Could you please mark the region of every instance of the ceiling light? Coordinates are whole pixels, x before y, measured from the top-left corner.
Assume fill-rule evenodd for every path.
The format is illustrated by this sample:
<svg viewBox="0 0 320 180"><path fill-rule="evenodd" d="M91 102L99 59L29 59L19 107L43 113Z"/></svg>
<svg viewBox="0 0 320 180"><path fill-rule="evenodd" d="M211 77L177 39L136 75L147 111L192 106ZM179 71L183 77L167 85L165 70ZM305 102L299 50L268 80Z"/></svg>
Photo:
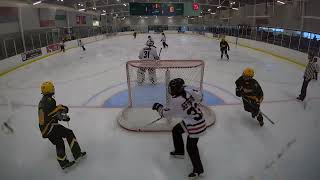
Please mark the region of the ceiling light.
<svg viewBox="0 0 320 180"><path fill-rule="evenodd" d="M171 16L167 18L172 18L172 16Z"/></svg>
<svg viewBox="0 0 320 180"><path fill-rule="evenodd" d="M240 10L237 8L231 8L234 10Z"/></svg>
<svg viewBox="0 0 320 180"><path fill-rule="evenodd" d="M104 16L107 14L105 13L100 14L103 16Z"/></svg>
<svg viewBox="0 0 320 180"><path fill-rule="evenodd" d="M195 18L190 18L193 19Z"/></svg>
<svg viewBox="0 0 320 180"><path fill-rule="evenodd" d="M277 2L281 4L286 4L286 3L279 0Z"/></svg>
<svg viewBox="0 0 320 180"><path fill-rule="evenodd" d="M79 11L85 11L85 9L79 9Z"/></svg>
<svg viewBox="0 0 320 180"><path fill-rule="evenodd" d="M42 1L38 1L34 3L32 4L35 5L42 3Z"/></svg>
<svg viewBox="0 0 320 180"><path fill-rule="evenodd" d="M202 16L197 16L200 18L202 18Z"/></svg>
<svg viewBox="0 0 320 180"><path fill-rule="evenodd" d="M219 6L217 7L218 9L222 7L223 6Z"/></svg>
<svg viewBox="0 0 320 180"><path fill-rule="evenodd" d="M211 15L215 15L217 13L212 12Z"/></svg>

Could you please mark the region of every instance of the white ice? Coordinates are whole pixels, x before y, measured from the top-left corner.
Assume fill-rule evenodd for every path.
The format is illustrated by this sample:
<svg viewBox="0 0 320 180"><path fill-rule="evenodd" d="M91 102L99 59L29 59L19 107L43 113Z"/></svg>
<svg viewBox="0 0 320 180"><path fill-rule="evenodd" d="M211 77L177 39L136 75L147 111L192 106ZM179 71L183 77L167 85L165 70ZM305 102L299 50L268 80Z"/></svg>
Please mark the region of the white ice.
<svg viewBox="0 0 320 180"><path fill-rule="evenodd" d="M134 40L132 36L119 36L86 45L87 51L83 52L77 48L50 57L19 69L0 78L0 113L1 123L10 116L15 133L11 135L0 134L0 180L22 179L43 180L65 179L72 180L173 180L185 179L192 170L189 158L182 160L169 158L169 152L173 149L171 133L139 133L129 132L119 127L115 119L121 109L116 108L101 108L102 103L109 97L125 87L126 78L125 69L125 62L136 58L146 39L146 35L140 35ZM204 82L220 88L204 87L222 98L229 104L211 107L216 113L217 121L200 140L198 145L205 170L205 180L320 180L320 142L319 138L320 90L319 82L312 82L308 89L306 110L295 98L299 93L304 69L269 55L231 44L230 61L220 60L219 41L200 36L171 34L166 36L170 48L162 51L161 59L202 59L206 62ZM55 147L46 139L42 139L38 128L37 105L41 97L39 86L45 80L55 81L57 102L69 106L71 119L70 126L74 131L81 146L89 155L69 173L62 173L56 160ZM273 126L265 119L265 126L261 128L242 107L239 100L229 94L234 92L235 86L234 82L241 74L243 69L248 66L254 67L256 74L255 78L260 82L265 94L262 110L277 123ZM157 46L160 46L160 35L153 35ZM8 110L8 98L12 104L12 110ZM68 154L71 158L69 148L67 148ZM98 93L97 97L91 98Z"/></svg>

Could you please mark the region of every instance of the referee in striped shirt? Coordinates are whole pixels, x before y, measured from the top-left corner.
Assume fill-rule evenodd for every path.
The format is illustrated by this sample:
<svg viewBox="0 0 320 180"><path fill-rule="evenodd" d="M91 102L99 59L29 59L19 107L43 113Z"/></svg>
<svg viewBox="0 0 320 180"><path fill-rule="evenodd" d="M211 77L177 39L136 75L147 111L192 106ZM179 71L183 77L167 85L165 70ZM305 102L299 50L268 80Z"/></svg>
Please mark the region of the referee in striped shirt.
<svg viewBox="0 0 320 180"><path fill-rule="evenodd" d="M319 67L317 63L317 57L315 57L313 53L310 53L308 57L309 61L309 62L306 67L304 75L304 79L303 83L299 97L297 97L298 100L303 101L305 99L308 85L309 83L312 79L316 79L317 80L318 73L319 71Z"/></svg>

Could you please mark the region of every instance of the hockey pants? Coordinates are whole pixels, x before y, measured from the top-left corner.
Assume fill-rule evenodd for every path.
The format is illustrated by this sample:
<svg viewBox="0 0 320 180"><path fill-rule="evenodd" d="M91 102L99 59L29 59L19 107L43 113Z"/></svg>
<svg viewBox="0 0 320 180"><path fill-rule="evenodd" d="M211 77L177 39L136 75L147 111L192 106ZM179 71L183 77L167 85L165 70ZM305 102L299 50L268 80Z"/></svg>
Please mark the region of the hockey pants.
<svg viewBox="0 0 320 180"><path fill-rule="evenodd" d="M259 114L260 110L260 105L255 102L254 101L247 98L246 99L246 100L243 99L244 108L246 111L251 113L252 114L252 118L253 117L259 116L257 118L258 121L263 121L263 118L261 114Z"/></svg>
<svg viewBox="0 0 320 180"><path fill-rule="evenodd" d="M193 167L193 172L199 173L203 173L204 172L202 163L200 157L197 145L199 138L192 138L188 136L187 139L187 143L186 148L192 163ZM182 136L183 132L184 134L184 130L182 127L180 123L173 128L172 132L173 140L175 151L176 153L180 153L184 154L184 144Z"/></svg>
<svg viewBox="0 0 320 180"><path fill-rule="evenodd" d="M167 46L169 45L165 43L167 42L162 42L163 46L163 48L169 47Z"/></svg>
<svg viewBox="0 0 320 180"><path fill-rule="evenodd" d="M222 60L224 53L226 56L228 60L229 58L229 54L228 56L227 48L221 48L221 58Z"/></svg>
<svg viewBox="0 0 320 180"><path fill-rule="evenodd" d="M74 159L75 159L79 158L81 154L81 150L79 145L73 132L73 131L59 124L55 125L54 125L52 132L49 134L48 138L51 142L53 144L56 146L57 159L61 167L68 163L68 159L67 159L65 151L65 147L64 143L63 138L66 138L67 140L73 155Z"/></svg>
<svg viewBox="0 0 320 180"><path fill-rule="evenodd" d="M137 76L138 84L142 84L143 83L145 79L145 75L146 69L144 68L139 68L137 74ZM152 84L155 84L156 82L156 70L153 68L148 68L147 70L149 74L149 79Z"/></svg>
<svg viewBox="0 0 320 180"><path fill-rule="evenodd" d="M60 46L61 50L61 51L65 52L65 47L64 46Z"/></svg>

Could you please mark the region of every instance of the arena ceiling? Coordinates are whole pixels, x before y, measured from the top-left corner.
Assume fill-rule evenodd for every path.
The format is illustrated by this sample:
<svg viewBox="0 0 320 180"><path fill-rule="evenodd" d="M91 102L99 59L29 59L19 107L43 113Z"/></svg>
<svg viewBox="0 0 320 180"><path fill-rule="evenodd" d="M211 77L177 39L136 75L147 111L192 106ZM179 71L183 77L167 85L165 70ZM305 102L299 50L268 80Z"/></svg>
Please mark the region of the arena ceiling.
<svg viewBox="0 0 320 180"><path fill-rule="evenodd" d="M95 11L108 14L117 14L120 16L125 16L129 15L129 2L149 2L168 3L173 2L171 3L188 2L195 2L199 3L202 7L204 13L216 12L219 9L238 8L239 6L243 6L247 4L257 4L266 3L270 4L278 2L276 0L42 0L43 3L53 4L58 5L70 7L77 9L84 9L88 10ZM25 2L32 3L40 0L21 0ZM282 2L289 3L295 0L281 0Z"/></svg>

